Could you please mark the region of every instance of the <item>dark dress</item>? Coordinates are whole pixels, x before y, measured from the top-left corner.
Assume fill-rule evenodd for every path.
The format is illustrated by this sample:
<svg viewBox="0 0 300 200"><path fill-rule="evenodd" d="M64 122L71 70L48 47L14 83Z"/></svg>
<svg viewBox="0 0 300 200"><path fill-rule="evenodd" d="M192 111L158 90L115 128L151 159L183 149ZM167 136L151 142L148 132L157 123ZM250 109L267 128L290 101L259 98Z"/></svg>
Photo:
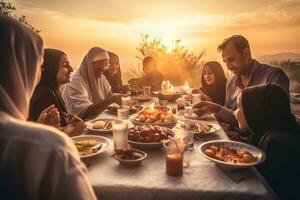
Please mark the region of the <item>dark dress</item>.
<svg viewBox="0 0 300 200"><path fill-rule="evenodd" d="M282 199L294 199L298 198L298 183L300 179L300 128L291 112L290 108L289 99L285 91L276 85L266 84L268 85L261 85L245 88L242 93L242 105L247 123L250 129L254 133L250 143L264 150L266 154L266 159L264 163L257 167L257 168L278 196Z"/></svg>
<svg viewBox="0 0 300 200"><path fill-rule="evenodd" d="M136 89L143 89L144 86L151 86L151 90L153 91L157 91L161 89L161 84L164 79L164 78L163 74L158 71L156 71L148 75L143 76L139 78L135 78L128 81L128 82L131 86L132 87Z"/></svg>
<svg viewBox="0 0 300 200"><path fill-rule="evenodd" d="M123 87L122 82L121 72L120 68L119 68L116 74L113 75L107 71L107 72L104 73L105 76L108 81L109 82L112 89L112 92L117 93L123 92L122 91Z"/></svg>
<svg viewBox="0 0 300 200"><path fill-rule="evenodd" d="M36 121L39 116L43 110L53 104L58 110L60 114L61 122L61 126L63 127L67 125L67 121L65 117L64 113L67 113L66 108L59 89L57 83L57 75L59 67L59 63L61 56L66 54L64 52L54 49L45 49L44 56L44 62L42 66L42 76L40 82L37 87L36 87L30 103L29 120Z"/></svg>

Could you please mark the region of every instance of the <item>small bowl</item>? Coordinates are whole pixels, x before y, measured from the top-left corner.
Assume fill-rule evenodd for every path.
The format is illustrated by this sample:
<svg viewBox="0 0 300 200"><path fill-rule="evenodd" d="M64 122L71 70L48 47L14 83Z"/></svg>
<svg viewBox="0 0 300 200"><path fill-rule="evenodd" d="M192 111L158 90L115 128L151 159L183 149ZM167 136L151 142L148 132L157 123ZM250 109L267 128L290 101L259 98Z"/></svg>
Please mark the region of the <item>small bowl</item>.
<svg viewBox="0 0 300 200"><path fill-rule="evenodd" d="M142 156L141 157L135 160L129 160L120 158L120 156L116 154L113 157L114 159L119 161L119 163L125 167L135 167L139 166L142 162L143 160L147 158L147 153L146 153L143 151L137 149L133 149L133 152L138 154Z"/></svg>

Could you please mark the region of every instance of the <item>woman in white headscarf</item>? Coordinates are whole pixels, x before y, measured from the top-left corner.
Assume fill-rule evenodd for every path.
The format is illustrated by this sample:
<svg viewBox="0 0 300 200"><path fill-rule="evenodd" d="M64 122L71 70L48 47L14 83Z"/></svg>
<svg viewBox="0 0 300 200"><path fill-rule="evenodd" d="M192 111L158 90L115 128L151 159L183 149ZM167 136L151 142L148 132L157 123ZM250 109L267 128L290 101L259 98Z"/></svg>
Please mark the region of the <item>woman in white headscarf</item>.
<svg viewBox="0 0 300 200"><path fill-rule="evenodd" d="M76 72L72 77L70 83L66 85L63 95L64 101L65 101L68 113L76 115L84 119L94 117L105 110L107 106L113 103L121 104L121 94L113 94L109 83L105 77L104 72L108 70L109 62L109 57L108 53L104 49L97 47L92 47L89 51L85 56L80 66Z"/></svg>
<svg viewBox="0 0 300 200"><path fill-rule="evenodd" d="M11 18L0 16L0 119L0 199L96 199L91 186L85 174L87 170L80 160L77 150L71 140L63 133L52 127L35 123L26 122L28 115L30 99L35 87L39 81L40 75L40 68L43 56L43 41L38 35L26 27Z"/></svg>

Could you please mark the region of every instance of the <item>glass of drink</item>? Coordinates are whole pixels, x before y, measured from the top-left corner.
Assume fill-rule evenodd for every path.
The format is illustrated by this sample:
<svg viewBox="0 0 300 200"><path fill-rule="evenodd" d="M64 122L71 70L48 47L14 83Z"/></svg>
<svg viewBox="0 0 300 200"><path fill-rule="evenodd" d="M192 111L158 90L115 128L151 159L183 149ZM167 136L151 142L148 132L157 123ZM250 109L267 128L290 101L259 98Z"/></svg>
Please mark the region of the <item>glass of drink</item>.
<svg viewBox="0 0 300 200"><path fill-rule="evenodd" d="M122 98L121 96L122 106L130 106L131 102L131 97L129 96L123 96Z"/></svg>
<svg viewBox="0 0 300 200"><path fill-rule="evenodd" d="M129 106L122 106L118 108L117 111L117 118L120 119L128 119L129 117Z"/></svg>
<svg viewBox="0 0 300 200"><path fill-rule="evenodd" d="M197 103L201 102L201 93L193 93L192 96L192 101L193 105L197 104Z"/></svg>
<svg viewBox="0 0 300 200"><path fill-rule="evenodd" d="M112 123L113 135L114 147L115 151L123 149L126 149L128 146L128 123L124 120L114 120Z"/></svg>
<svg viewBox="0 0 300 200"><path fill-rule="evenodd" d="M166 147L166 173L171 176L181 176L183 172L183 152L177 147L172 145L174 144L170 143Z"/></svg>
<svg viewBox="0 0 300 200"><path fill-rule="evenodd" d="M151 96L151 86L144 86L143 89L145 97L146 96Z"/></svg>
<svg viewBox="0 0 300 200"><path fill-rule="evenodd" d="M188 117L192 117L193 113L193 109L192 106L185 106L185 116Z"/></svg>

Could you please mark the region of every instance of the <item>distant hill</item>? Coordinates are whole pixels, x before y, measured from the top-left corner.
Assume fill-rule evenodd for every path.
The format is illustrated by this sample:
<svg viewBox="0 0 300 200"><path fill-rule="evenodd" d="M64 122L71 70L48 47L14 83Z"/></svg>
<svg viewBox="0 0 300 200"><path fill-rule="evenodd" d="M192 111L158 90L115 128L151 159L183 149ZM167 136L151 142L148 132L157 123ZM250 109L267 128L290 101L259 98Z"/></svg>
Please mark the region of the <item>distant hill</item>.
<svg viewBox="0 0 300 200"><path fill-rule="evenodd" d="M281 53L280 53L269 55L264 55L257 58L257 60L263 63L270 63L270 62L275 60L279 61L283 60L287 60L289 59L295 61L300 61L300 53L283 52Z"/></svg>

